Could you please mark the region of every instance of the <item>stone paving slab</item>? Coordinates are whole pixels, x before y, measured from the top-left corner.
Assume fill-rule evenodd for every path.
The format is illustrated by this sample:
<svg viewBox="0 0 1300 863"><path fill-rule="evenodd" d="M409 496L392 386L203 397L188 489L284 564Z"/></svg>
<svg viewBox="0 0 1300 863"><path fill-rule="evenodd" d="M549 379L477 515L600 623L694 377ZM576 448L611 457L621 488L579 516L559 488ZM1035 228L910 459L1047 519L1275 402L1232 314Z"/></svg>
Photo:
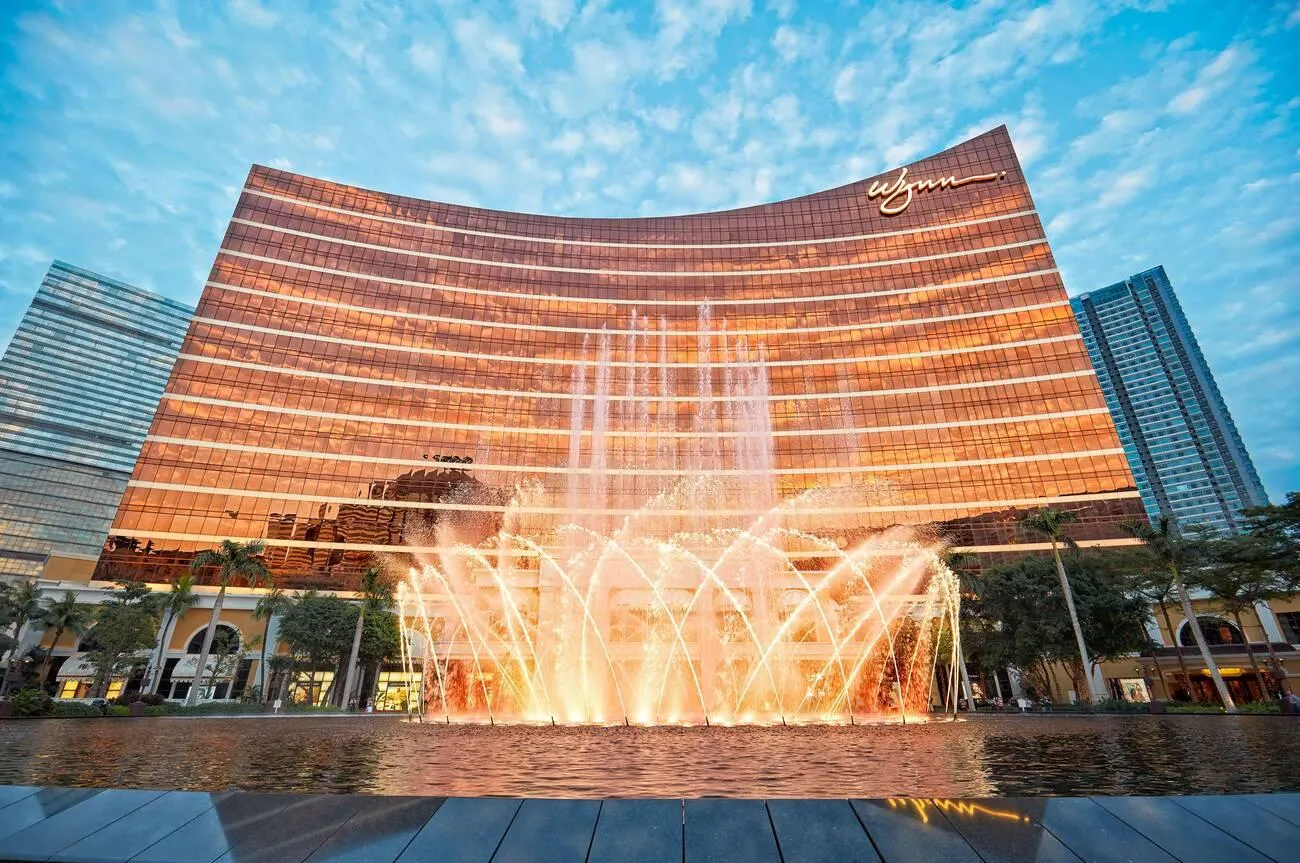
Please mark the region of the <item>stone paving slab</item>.
<svg viewBox="0 0 1300 863"><path fill-rule="evenodd" d="M630 863L729 861L788 863L897 863L1023 861L1194 863L1223 860L1267 863L1300 860L1300 794L1146 797L836 800L746 800L724 799L606 800L404 797L178 792L0 786L0 860L92 861L96 863L217 863L302 863L412 863L416 861Z"/></svg>

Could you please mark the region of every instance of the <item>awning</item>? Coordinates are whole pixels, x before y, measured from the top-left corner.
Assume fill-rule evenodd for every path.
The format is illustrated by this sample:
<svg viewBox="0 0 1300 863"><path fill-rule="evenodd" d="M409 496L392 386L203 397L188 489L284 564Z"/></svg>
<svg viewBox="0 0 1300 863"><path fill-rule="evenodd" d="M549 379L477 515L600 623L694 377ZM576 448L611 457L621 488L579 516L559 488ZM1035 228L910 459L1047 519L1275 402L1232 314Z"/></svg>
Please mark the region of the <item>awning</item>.
<svg viewBox="0 0 1300 863"><path fill-rule="evenodd" d="M87 679L94 678L97 672L95 667L88 661L86 653L74 653L61 666L56 678L60 680L69 679ZM141 652L136 655L142 664L147 663L150 657L150 652Z"/></svg>
<svg viewBox="0 0 1300 863"><path fill-rule="evenodd" d="M172 680L192 678L197 670L199 656L195 654L187 654L176 663L171 672ZM227 680L232 678L240 663L232 656L223 663L224 667L217 676L217 680ZM217 667L217 657L209 656L204 673L205 679L212 674ZM237 658L242 660L242 656Z"/></svg>

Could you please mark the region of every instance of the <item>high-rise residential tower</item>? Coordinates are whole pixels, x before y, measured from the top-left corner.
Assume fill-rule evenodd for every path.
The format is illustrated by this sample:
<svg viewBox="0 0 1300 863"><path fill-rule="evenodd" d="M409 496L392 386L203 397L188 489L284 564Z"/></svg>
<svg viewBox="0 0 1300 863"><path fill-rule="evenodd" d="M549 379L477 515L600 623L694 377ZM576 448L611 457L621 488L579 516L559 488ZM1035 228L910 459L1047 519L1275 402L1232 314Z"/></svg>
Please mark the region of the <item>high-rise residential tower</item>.
<svg viewBox="0 0 1300 863"><path fill-rule="evenodd" d="M58 261L50 268L0 362L0 575L39 576L51 555L93 561L100 552L193 312L191 307Z"/></svg>
<svg viewBox="0 0 1300 863"><path fill-rule="evenodd" d="M1229 530L1239 529L1241 509L1268 504L1266 493L1163 267L1155 267L1113 285L1073 298L1072 306L1150 517L1171 516L1182 526L1207 525Z"/></svg>

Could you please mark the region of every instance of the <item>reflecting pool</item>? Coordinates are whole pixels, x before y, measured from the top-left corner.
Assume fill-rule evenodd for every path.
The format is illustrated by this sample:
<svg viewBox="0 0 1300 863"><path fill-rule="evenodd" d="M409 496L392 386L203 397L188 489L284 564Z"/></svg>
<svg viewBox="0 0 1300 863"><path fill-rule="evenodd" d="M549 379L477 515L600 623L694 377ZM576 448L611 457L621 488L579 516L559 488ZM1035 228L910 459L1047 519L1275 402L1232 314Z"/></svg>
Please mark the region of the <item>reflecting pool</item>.
<svg viewBox="0 0 1300 863"><path fill-rule="evenodd" d="M1288 717L1145 716L1137 717L1034 716L978 716L968 720L848 726L614 727L423 725L385 717L327 718L44 720L0 722L0 783L261 791L481 796L620 797L678 796L779 797L993 796L1064 794L1161 794L1300 790L1300 722Z"/></svg>

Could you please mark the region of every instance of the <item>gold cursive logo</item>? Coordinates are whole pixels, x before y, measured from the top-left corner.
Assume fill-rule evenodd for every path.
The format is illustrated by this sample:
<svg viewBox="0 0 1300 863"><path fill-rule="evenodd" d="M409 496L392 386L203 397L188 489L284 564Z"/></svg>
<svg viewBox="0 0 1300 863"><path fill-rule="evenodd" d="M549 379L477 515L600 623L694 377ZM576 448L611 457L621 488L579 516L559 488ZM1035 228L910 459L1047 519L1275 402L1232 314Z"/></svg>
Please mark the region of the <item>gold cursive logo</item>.
<svg viewBox="0 0 1300 863"><path fill-rule="evenodd" d="M956 188L973 183L996 181L1006 176L1006 171L970 176L959 179L953 176L936 179L906 182L907 169L903 167L895 181L873 181L867 192L868 200L881 199L880 212L885 215L896 215L904 211L911 203L914 193Z"/></svg>

